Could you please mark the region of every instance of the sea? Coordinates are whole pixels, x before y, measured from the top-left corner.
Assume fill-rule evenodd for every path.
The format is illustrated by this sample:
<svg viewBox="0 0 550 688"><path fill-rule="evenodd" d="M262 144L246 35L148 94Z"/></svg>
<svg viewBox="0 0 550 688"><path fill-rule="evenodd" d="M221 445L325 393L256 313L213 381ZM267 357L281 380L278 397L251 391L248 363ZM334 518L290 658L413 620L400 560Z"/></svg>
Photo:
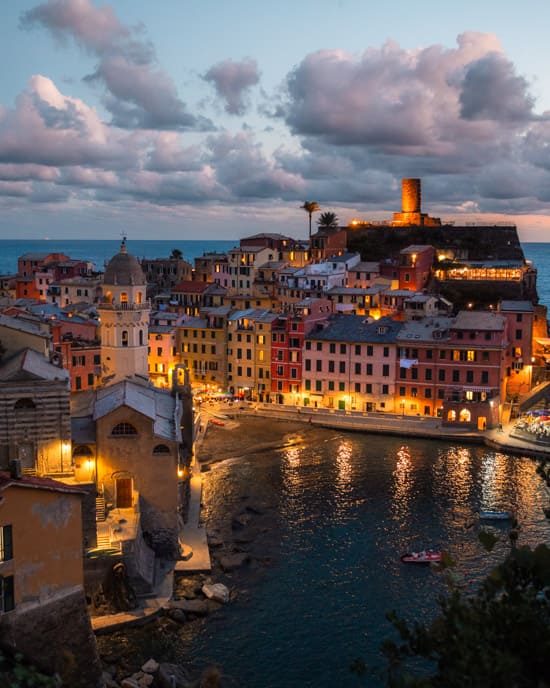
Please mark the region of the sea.
<svg viewBox="0 0 550 688"><path fill-rule="evenodd" d="M17 272L17 259L26 253L62 253L70 258L89 261L93 263L96 270L103 271L106 263L120 250L121 240L56 240L52 239L20 240L0 240L0 275L13 274ZM239 240L222 240L216 241L186 240L180 241L168 240L144 240L134 241L127 239L126 244L128 252L139 259L168 258L174 249L178 249L182 252L184 260L193 264L195 258L199 257L208 252L226 252L239 244Z"/></svg>
<svg viewBox="0 0 550 688"><path fill-rule="evenodd" d="M235 538L235 547L251 554L251 562L243 571L223 576L232 593L232 601L197 626L182 627L186 660L194 675L207 665L219 665L227 685L243 688L381 688L386 685L384 660L380 649L384 640L396 637L386 615L393 610L410 622L428 622L437 614L439 597L448 591L443 575L430 567L401 564L400 555L409 549L442 549L455 560L455 575L465 594L475 591L489 571L505 557L510 547L506 523L495 523L486 527L498 538L495 548L489 553L480 545L478 510L493 509L515 510L519 521L519 545L550 543L550 520L544 516L550 497L533 460L474 445L343 432L307 426L283 438L273 423L271 447L252 454L226 448L203 477L202 518L206 528ZM62 252L71 257L92 260L100 270L119 249L120 241L41 241L0 241L0 274L15 273L18 256L28 252ZM187 261L210 251L226 252L239 241L128 241L128 250L137 257L162 258L178 247ZM526 256L538 269L539 302L550 305L550 243L527 243L522 245ZM233 530L234 517L245 509L256 532L253 538Z"/></svg>

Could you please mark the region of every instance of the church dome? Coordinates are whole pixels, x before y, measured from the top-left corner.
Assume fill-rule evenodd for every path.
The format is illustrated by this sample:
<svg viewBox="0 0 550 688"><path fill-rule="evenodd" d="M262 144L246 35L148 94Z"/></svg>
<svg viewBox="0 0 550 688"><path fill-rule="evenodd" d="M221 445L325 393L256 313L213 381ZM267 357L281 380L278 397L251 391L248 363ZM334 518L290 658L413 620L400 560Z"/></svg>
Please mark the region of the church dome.
<svg viewBox="0 0 550 688"><path fill-rule="evenodd" d="M112 257L106 267L103 281L105 285L114 285L123 286L142 285L146 285L146 279L138 260L127 252L125 239L123 239L119 253Z"/></svg>

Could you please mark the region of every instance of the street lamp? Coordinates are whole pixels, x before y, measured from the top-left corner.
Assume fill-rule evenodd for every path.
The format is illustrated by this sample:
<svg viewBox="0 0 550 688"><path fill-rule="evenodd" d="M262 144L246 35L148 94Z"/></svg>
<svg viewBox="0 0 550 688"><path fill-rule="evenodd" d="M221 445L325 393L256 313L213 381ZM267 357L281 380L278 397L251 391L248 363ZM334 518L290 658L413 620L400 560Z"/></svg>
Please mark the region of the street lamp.
<svg viewBox="0 0 550 688"><path fill-rule="evenodd" d="M402 413L402 417L404 417L405 413L405 400L403 399L401 399L400 408L401 406Z"/></svg>

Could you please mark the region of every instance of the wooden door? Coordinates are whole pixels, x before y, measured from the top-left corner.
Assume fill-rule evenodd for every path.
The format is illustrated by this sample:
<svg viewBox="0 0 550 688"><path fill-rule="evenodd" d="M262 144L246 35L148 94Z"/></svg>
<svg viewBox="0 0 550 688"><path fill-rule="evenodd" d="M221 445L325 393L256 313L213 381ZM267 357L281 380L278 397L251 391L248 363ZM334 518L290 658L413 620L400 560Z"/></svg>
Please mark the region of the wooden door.
<svg viewBox="0 0 550 688"><path fill-rule="evenodd" d="M116 508L132 508L132 478L116 478Z"/></svg>

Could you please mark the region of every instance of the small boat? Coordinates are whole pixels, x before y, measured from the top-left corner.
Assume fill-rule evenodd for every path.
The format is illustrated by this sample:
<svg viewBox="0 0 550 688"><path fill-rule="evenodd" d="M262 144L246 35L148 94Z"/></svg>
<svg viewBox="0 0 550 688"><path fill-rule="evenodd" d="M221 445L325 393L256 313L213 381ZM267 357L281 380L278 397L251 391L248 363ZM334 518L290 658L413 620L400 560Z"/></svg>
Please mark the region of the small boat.
<svg viewBox="0 0 550 688"><path fill-rule="evenodd" d="M210 423L214 425L220 426L224 426L226 424L222 421L217 419L210 419Z"/></svg>
<svg viewBox="0 0 550 688"><path fill-rule="evenodd" d="M412 552L406 553L401 556L401 561L404 563L412 563L423 564L436 563L442 561L442 554L440 551L426 550L424 551L416 552Z"/></svg>
<svg viewBox="0 0 550 688"><path fill-rule="evenodd" d="M479 512L479 518L483 520L512 520L512 515L510 512L506 511L483 510Z"/></svg>

